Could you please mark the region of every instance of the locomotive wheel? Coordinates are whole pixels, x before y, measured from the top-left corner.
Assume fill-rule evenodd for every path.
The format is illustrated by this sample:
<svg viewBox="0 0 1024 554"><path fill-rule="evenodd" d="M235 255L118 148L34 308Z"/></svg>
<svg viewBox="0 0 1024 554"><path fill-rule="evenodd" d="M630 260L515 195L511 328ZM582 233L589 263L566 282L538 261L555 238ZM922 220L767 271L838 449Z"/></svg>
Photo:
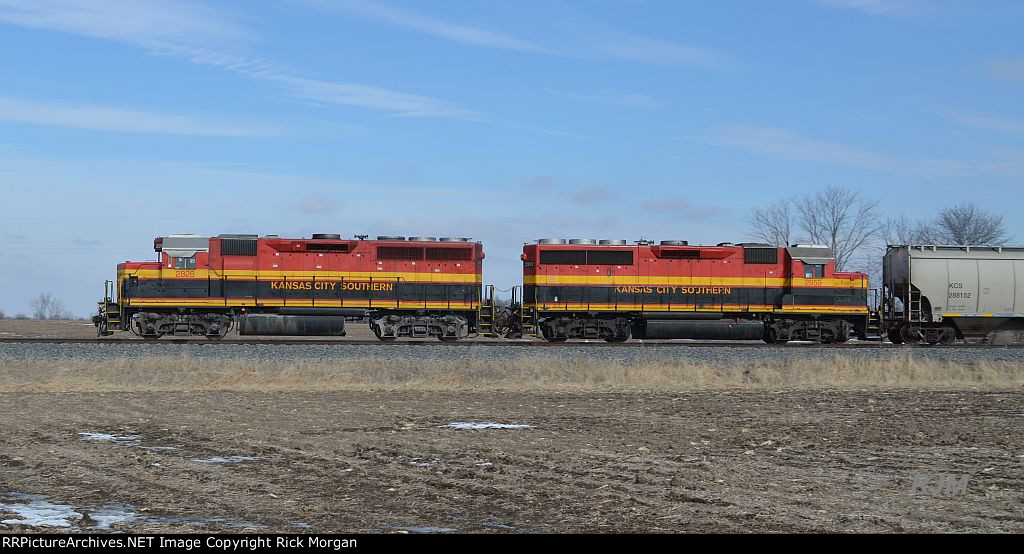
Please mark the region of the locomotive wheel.
<svg viewBox="0 0 1024 554"><path fill-rule="evenodd" d="M627 336L617 336L615 337L608 337L604 339L606 342L613 343L620 343L625 342L631 337Z"/></svg>
<svg viewBox="0 0 1024 554"><path fill-rule="evenodd" d="M784 344L788 342L788 339L784 339L780 338L779 333L777 329L771 326L766 326L764 334L762 339L765 343L772 344Z"/></svg>
<svg viewBox="0 0 1024 554"><path fill-rule="evenodd" d="M154 341L162 337L162 334L156 334L154 335L139 335L144 339L150 341Z"/></svg>
<svg viewBox="0 0 1024 554"><path fill-rule="evenodd" d="M559 343L567 341L567 337L545 337L545 339L549 342L555 343Z"/></svg>
<svg viewBox="0 0 1024 554"><path fill-rule="evenodd" d="M376 337L381 341L385 342L389 342L393 341L398 337L392 336L383 336L379 327L375 325L371 325L371 329Z"/></svg>
<svg viewBox="0 0 1024 554"><path fill-rule="evenodd" d="M450 337L440 336L442 337L438 337L441 342L452 343L459 341L459 337Z"/></svg>

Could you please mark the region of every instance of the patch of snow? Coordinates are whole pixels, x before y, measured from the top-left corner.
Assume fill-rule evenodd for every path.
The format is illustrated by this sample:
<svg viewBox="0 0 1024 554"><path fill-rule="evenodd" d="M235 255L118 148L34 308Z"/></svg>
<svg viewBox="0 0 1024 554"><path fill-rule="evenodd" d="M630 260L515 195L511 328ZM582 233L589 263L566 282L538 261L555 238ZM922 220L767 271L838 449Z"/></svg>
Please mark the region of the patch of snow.
<svg viewBox="0 0 1024 554"><path fill-rule="evenodd" d="M80 435L84 441L99 441L125 445L136 445L137 442L143 438L141 435L119 435L103 433L81 432L77 434Z"/></svg>
<svg viewBox="0 0 1024 554"><path fill-rule="evenodd" d="M7 494L8 499L18 501L13 503L0 502L0 511L12 512L18 515L21 519L8 519L0 521L4 525L23 525L35 527L71 527L71 519L77 520L82 518L82 514L75 511L71 505L50 503L45 496L16 493Z"/></svg>
<svg viewBox="0 0 1024 554"><path fill-rule="evenodd" d="M192 458L192 461L195 461L205 463L237 463L251 461L257 461L261 459L259 457L232 455L234 456L212 456L204 458Z"/></svg>
<svg viewBox="0 0 1024 554"><path fill-rule="evenodd" d="M101 508L89 514L92 520L96 522L92 529L103 530L110 530L112 525L129 522L141 519L136 513L129 511L135 506L128 504L122 504Z"/></svg>
<svg viewBox="0 0 1024 554"><path fill-rule="evenodd" d="M531 429L535 426L526 424L512 424L489 422L454 422L441 427L463 430L477 430L500 429Z"/></svg>

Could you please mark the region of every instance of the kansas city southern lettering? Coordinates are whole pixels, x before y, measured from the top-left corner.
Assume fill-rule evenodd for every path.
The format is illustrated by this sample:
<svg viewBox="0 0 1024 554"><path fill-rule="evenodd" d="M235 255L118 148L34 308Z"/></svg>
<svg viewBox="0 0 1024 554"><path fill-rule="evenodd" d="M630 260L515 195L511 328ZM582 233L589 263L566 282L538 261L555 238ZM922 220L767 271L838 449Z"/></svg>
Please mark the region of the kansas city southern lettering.
<svg viewBox="0 0 1024 554"><path fill-rule="evenodd" d="M732 287L678 287L664 286L660 287L640 286L623 286L615 288L615 292L622 294L648 294L652 293L665 294L714 294L728 295L732 293Z"/></svg>
<svg viewBox="0 0 1024 554"><path fill-rule="evenodd" d="M320 281L271 281L271 290L291 290L362 291L394 291L394 283L366 282L342 282Z"/></svg>

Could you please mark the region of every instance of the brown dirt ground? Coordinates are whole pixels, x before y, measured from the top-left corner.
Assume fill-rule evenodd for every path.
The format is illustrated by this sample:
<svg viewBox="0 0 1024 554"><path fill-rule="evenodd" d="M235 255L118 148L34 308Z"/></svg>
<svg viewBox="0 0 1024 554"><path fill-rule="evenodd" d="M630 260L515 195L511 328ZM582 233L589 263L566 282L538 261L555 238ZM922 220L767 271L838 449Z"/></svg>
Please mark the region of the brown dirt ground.
<svg viewBox="0 0 1024 554"><path fill-rule="evenodd" d="M202 529L232 532L259 524L269 531L295 531L289 524L304 523L314 532L399 531L401 527L439 527L464 532L1020 532L1024 531L1024 437L1020 426L1024 397L1020 391L763 391L641 392L334 391L330 392L0 393L0 496L12 492L40 494L82 510L126 502L143 516L224 518ZM965 493L943 495L911 490L914 475L927 475L934 484L940 474L971 475ZM156 451L80 439L79 432L111 432L143 435L142 445L178 447L173 451ZM532 430L458 430L441 427L456 420L532 424ZM114 527L132 531L186 531L192 529L173 520L135 522ZM201 463L193 458L213 455L256 456L259 460L230 464ZM0 526L0 531L24 531L20 526Z"/></svg>

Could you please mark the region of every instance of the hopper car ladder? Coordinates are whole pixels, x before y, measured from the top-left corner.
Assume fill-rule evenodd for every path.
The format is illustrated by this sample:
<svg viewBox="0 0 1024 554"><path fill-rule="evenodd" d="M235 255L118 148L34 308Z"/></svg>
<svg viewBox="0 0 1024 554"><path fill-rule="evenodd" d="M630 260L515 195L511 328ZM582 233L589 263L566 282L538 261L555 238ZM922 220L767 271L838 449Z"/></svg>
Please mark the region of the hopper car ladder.
<svg viewBox="0 0 1024 554"><path fill-rule="evenodd" d="M878 289L870 289L871 299L868 308L868 313L865 331L865 336L869 339L877 339L881 338L883 331L882 315L884 311L882 304L883 300L882 295L882 291Z"/></svg>

